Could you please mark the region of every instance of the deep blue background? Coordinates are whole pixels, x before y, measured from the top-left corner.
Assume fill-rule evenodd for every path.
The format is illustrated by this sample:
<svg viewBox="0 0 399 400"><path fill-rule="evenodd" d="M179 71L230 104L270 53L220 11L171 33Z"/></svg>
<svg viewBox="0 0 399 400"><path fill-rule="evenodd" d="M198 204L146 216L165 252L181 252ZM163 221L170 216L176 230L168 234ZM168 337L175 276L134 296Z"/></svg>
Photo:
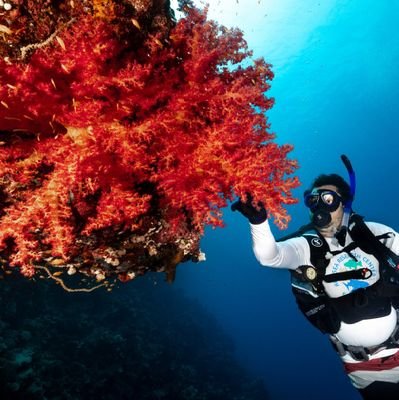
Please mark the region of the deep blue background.
<svg viewBox="0 0 399 400"><path fill-rule="evenodd" d="M348 155L357 173L358 186L354 208L368 219L385 223L399 230L399 220L397 213L398 125L399 121L398 88L399 35L398 31L399 2L393 0L377 1L365 0L283 0L279 1L242 1L235 10L232 2L215 1L215 19L231 13L229 22L243 29L256 57L262 56L272 65L275 75L269 95L274 97L276 102L268 117L278 142L294 144L295 149L290 155L299 161L300 167L297 173L303 186L295 192L301 202L288 208L292 218L288 233L307 221L307 213L301 201L302 192L317 174L334 172L347 176L340 159L342 152ZM185 264L179 267L176 285L198 300L214 315L236 343L238 356L246 366L264 378L273 400L284 400L299 398L331 400L338 398L352 400L360 398L344 374L341 363L329 344L327 338L310 326L297 309L290 289L288 272L259 267L252 253L248 225L240 215L231 213L227 208L225 215L226 228L216 230L208 229L201 245L207 256L207 261L201 264ZM275 228L276 235L284 234Z"/></svg>

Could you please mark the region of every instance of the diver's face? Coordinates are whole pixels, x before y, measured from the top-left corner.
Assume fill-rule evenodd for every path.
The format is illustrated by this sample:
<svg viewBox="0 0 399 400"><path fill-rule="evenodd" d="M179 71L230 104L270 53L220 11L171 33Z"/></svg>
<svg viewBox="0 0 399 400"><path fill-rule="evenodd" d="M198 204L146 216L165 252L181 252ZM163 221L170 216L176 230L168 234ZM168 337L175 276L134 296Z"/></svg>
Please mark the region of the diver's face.
<svg viewBox="0 0 399 400"><path fill-rule="evenodd" d="M333 185L323 185L312 190L312 193L323 195L323 201L321 198L319 201L318 207L311 209L310 214L312 220L314 220L315 214L319 212L321 208L324 213L329 213L330 218L327 218L327 222L318 226L315 224L317 229L323 236L328 237L333 237L340 228L341 226L344 212L344 208L337 187ZM338 202L338 206L334 206L329 209L329 206L333 204L333 202ZM334 194L338 195L338 198L334 196ZM330 190L333 193L329 193Z"/></svg>

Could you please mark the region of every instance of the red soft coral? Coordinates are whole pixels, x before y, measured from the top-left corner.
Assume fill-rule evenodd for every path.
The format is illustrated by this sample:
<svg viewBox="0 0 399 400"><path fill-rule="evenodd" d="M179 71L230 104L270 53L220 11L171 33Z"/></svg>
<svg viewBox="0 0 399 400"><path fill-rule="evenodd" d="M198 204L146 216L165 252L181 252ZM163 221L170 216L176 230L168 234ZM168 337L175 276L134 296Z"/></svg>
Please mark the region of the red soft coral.
<svg viewBox="0 0 399 400"><path fill-rule="evenodd" d="M170 32L144 30L135 18L128 19L118 14L118 2L113 0L112 17L105 18L103 2L94 2L91 11L77 15L67 24L62 25L44 44L31 49L31 54L22 60L6 58L0 59L0 113L2 146L0 150L0 197L3 207L0 223L0 239L4 268L18 266L27 277L45 269L53 278L59 280L48 267L65 268L71 273L77 270L100 280L116 274L123 280L151 270L164 271L172 278L175 266L181 261L200 259L199 240L206 225L222 226L221 210L235 195L244 196L250 192L256 201L263 201L280 226L287 224L288 216L283 206L294 202L290 190L298 185L297 179L286 177L294 172L296 163L286 157L292 146L279 146L273 142L265 114L274 102L264 95L274 74L263 60L252 60L240 30L228 30L206 19L206 13L192 7ZM146 32L139 37L131 32L142 29Z"/></svg>

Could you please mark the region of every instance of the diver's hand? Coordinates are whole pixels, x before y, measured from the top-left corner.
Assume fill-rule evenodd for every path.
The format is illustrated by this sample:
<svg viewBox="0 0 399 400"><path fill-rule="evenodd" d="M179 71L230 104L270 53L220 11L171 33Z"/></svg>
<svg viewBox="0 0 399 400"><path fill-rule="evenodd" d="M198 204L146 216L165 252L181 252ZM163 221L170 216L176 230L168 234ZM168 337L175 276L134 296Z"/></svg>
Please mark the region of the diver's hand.
<svg viewBox="0 0 399 400"><path fill-rule="evenodd" d="M267 212L264 207L263 203L259 202L256 209L252 204L252 196L248 195L247 197L247 201L243 202L241 199L235 202L231 206L231 211L238 211L248 219L250 223L255 225L263 223L267 218Z"/></svg>

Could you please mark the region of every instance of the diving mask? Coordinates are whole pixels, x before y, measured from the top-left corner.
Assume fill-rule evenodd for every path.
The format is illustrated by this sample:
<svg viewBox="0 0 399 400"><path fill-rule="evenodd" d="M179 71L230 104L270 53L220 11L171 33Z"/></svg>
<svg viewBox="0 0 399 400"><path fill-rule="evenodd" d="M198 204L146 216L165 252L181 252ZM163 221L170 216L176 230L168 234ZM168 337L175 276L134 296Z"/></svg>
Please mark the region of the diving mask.
<svg viewBox="0 0 399 400"><path fill-rule="evenodd" d="M332 221L331 213L337 210L339 206L342 202L342 198L339 194L332 190L324 189L314 189L310 192L305 193L305 204L310 210L312 214L312 221L317 228L322 228L328 225Z"/></svg>

